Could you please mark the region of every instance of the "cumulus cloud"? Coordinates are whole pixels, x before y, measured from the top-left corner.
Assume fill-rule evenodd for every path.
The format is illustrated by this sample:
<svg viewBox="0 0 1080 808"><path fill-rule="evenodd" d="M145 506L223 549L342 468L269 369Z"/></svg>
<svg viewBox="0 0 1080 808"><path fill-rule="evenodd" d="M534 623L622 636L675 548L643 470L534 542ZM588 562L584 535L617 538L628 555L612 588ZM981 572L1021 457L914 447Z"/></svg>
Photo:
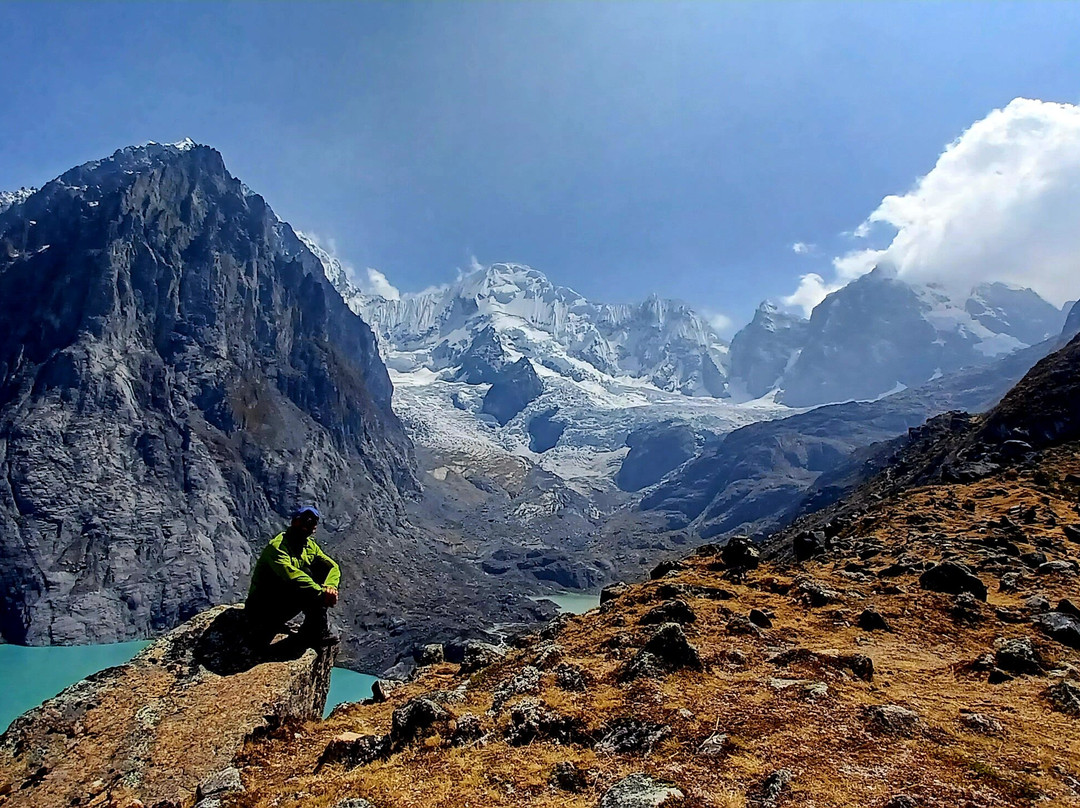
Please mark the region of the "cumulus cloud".
<svg viewBox="0 0 1080 808"><path fill-rule="evenodd" d="M934 283L963 294L979 283L995 281L1031 288L1058 306L1075 296L1080 286L1080 106L1020 98L980 119L944 149L933 168L905 194L887 196L852 235L866 239L881 225L894 231L891 241L884 249L857 249L833 259L834 278L827 283L819 274L803 276L798 290L784 302L811 308L829 292L881 264L891 265L899 277L913 282Z"/></svg>
<svg viewBox="0 0 1080 808"><path fill-rule="evenodd" d="M799 255L807 254L814 250L815 245L800 241L793 243L791 248L793 252Z"/></svg>
<svg viewBox="0 0 1080 808"><path fill-rule="evenodd" d="M368 293L380 296L389 300L399 300L401 296L399 290L390 283L384 274L376 269L370 267L366 269L367 281L364 291Z"/></svg>
<svg viewBox="0 0 1080 808"><path fill-rule="evenodd" d="M782 298L782 302L785 306L801 308L805 315L809 316L813 309L829 294L845 285L841 283L827 283L823 277L816 273L809 273L801 276L799 286L793 294Z"/></svg>
<svg viewBox="0 0 1080 808"><path fill-rule="evenodd" d="M732 331L734 323L733 319L727 315L719 312L705 311L703 313L707 322L718 335L726 335Z"/></svg>

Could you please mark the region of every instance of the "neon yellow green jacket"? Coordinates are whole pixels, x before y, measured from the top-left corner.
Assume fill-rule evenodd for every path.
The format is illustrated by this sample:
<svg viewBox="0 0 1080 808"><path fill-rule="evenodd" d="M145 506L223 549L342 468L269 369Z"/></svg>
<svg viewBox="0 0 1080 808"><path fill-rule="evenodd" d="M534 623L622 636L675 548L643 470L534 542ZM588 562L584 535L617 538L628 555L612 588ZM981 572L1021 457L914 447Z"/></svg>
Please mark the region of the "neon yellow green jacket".
<svg viewBox="0 0 1080 808"><path fill-rule="evenodd" d="M340 583L340 568L319 546L312 538L308 537L300 548L290 545L284 532L272 538L260 555L253 571L247 599L247 608L276 613L290 611L294 614L323 593L324 587L338 587Z"/></svg>

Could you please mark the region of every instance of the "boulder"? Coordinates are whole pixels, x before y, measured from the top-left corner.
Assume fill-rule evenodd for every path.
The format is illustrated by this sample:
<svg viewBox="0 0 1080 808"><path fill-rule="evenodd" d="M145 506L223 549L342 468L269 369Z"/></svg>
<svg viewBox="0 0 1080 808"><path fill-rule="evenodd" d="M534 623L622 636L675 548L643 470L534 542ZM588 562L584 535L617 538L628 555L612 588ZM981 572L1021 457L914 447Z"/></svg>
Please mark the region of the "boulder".
<svg viewBox="0 0 1080 808"><path fill-rule="evenodd" d="M801 578L795 582L796 598L810 607L816 608L842 601L843 597L839 592L829 589L814 579L808 578Z"/></svg>
<svg viewBox="0 0 1080 808"><path fill-rule="evenodd" d="M760 550L748 536L738 536L729 540L720 551L721 560L726 567L735 570L746 570L756 568L760 562Z"/></svg>
<svg viewBox="0 0 1080 808"><path fill-rule="evenodd" d="M600 738L595 747L596 751L611 754L626 754L633 753L647 755L653 750L654 746L670 734L670 727L629 716L622 716L609 721L600 732Z"/></svg>
<svg viewBox="0 0 1080 808"><path fill-rule="evenodd" d="M920 723L919 715L911 710L895 704L886 704L869 707L865 712L868 725L875 733L903 737L909 737L913 736Z"/></svg>
<svg viewBox="0 0 1080 808"><path fill-rule="evenodd" d="M762 610L758 609L751 609L748 616L749 621L760 628L766 629L773 627L772 619L769 614Z"/></svg>
<svg viewBox="0 0 1080 808"><path fill-rule="evenodd" d="M236 767L231 766L210 775L201 782L196 791L196 799L200 801L209 798L218 798L228 795L242 792L245 790L242 782L240 772Z"/></svg>
<svg viewBox="0 0 1080 808"><path fill-rule="evenodd" d="M685 566L681 561L675 560L667 560L659 563L650 571L650 580L658 580L665 577L672 572L683 570Z"/></svg>
<svg viewBox="0 0 1080 808"><path fill-rule="evenodd" d="M826 553L824 532L819 531L801 533L795 536L792 541L792 548L796 561L806 561Z"/></svg>
<svg viewBox="0 0 1080 808"><path fill-rule="evenodd" d="M537 741L552 741L564 744L580 744L591 743L593 739L580 719L563 715L533 699L526 699L511 707L510 724L505 738L513 746L522 746Z"/></svg>
<svg viewBox="0 0 1080 808"><path fill-rule="evenodd" d="M866 608L860 615L858 621L859 627L866 631L879 631L892 632L892 628L888 622L879 612L872 608Z"/></svg>
<svg viewBox="0 0 1080 808"><path fill-rule="evenodd" d="M654 778L644 773L635 773L624 778L613 785L604 795L599 804L599 808L659 808L666 800L684 797L683 792L671 784Z"/></svg>
<svg viewBox="0 0 1080 808"><path fill-rule="evenodd" d="M1068 680L1064 680L1049 687L1043 692L1043 696L1051 705L1052 709L1076 717L1080 717L1080 686Z"/></svg>
<svg viewBox="0 0 1080 808"><path fill-rule="evenodd" d="M1031 640L1027 638L1019 638L999 641L995 653L995 663L996 667L1009 673L1024 675L1038 675L1044 670L1045 666L1043 659L1034 646Z"/></svg>
<svg viewBox="0 0 1080 808"><path fill-rule="evenodd" d="M492 711L498 713L506 702L516 695L528 693L534 693L539 690L540 680L540 671L537 667L526 665L521 671L497 685L493 693Z"/></svg>
<svg viewBox="0 0 1080 808"><path fill-rule="evenodd" d="M765 778L755 795L748 798L747 803L748 807L757 808L775 808L783 791L794 777L788 769L781 769L773 772Z"/></svg>
<svg viewBox="0 0 1080 808"><path fill-rule="evenodd" d="M502 659L507 651L497 646L474 639L466 643L460 667L460 673L472 673L480 670Z"/></svg>
<svg viewBox="0 0 1080 808"><path fill-rule="evenodd" d="M232 766L246 739L290 720L316 720L322 716L337 648L336 644L316 650L303 647L293 638L278 639L268 650L257 652L246 643L246 624L242 607L221 606L201 613L148 646L126 664L105 670L77 683L15 720L0 738L0 782L11 782L25 805L75 805L85 798L85 784L94 780L117 781L110 793L119 804L138 800L147 805L169 801L188 804L195 800L201 783L207 789ZM50 772L48 779L35 776L42 769Z"/></svg>
<svg viewBox="0 0 1080 808"><path fill-rule="evenodd" d="M601 591L600 596L600 604L602 605L607 602L622 596L629 590L629 586L624 582L617 582L604 587Z"/></svg>
<svg viewBox="0 0 1080 808"><path fill-rule="evenodd" d="M450 714L441 706L430 698L420 697L411 700L393 711L390 738L395 746L400 746L420 737L424 737L436 724L450 721Z"/></svg>
<svg viewBox="0 0 1080 808"><path fill-rule="evenodd" d="M572 793L582 793L588 786L586 772L570 761L561 761L555 765L549 777L549 783L554 787L560 790Z"/></svg>
<svg viewBox="0 0 1080 808"><path fill-rule="evenodd" d="M953 561L943 561L927 570L920 575L920 586L924 589L957 595L963 593L970 593L980 600L985 601L987 597L987 588L985 583L979 578L964 564Z"/></svg>
<svg viewBox="0 0 1080 808"><path fill-rule="evenodd" d="M580 667L566 663L562 663L555 670L555 680L557 687L563 690L571 692L582 692L587 689L591 681L591 677L584 671Z"/></svg>
<svg viewBox="0 0 1080 808"><path fill-rule="evenodd" d="M639 622L643 625L654 625L666 623L673 623L686 624L693 623L696 619L696 615L687 603L682 600L670 600L648 611Z"/></svg>
<svg viewBox="0 0 1080 808"><path fill-rule="evenodd" d="M422 667L438 664L443 662L445 658L444 646L440 643L423 645L415 650L414 656L417 666Z"/></svg>
<svg viewBox="0 0 1080 808"><path fill-rule="evenodd" d="M1077 566L1076 562L1069 560L1055 560L1040 564L1036 570L1037 575L1058 575L1070 577L1075 576L1077 572Z"/></svg>
<svg viewBox="0 0 1080 808"><path fill-rule="evenodd" d="M366 799L353 797L355 798L346 798L335 804L334 808L376 808L373 804Z"/></svg>
<svg viewBox="0 0 1080 808"><path fill-rule="evenodd" d="M1034 623L1047 635L1058 642L1075 649L1080 649L1080 618L1061 611L1057 611L1038 615L1034 619Z"/></svg>
<svg viewBox="0 0 1080 808"><path fill-rule="evenodd" d="M701 670L703 666L697 649L689 643L682 628L676 623L666 623L659 628L625 668L621 677L623 681L629 681L643 676L656 677L681 669Z"/></svg>
<svg viewBox="0 0 1080 808"><path fill-rule="evenodd" d="M455 726L450 738L452 746L465 746L473 743L483 737L484 731L480 717L467 713L458 717L455 722Z"/></svg>
<svg viewBox="0 0 1080 808"><path fill-rule="evenodd" d="M961 722L965 728L975 733L992 736L1000 736L1004 734L1004 728L1001 722L994 718L978 713L966 713L961 718Z"/></svg>
<svg viewBox="0 0 1080 808"><path fill-rule="evenodd" d="M336 736L328 743L320 757L316 769L316 773L328 765L338 764L350 768L366 765L380 759L388 757L391 751L391 743L388 735L363 735L352 732L343 732Z"/></svg>

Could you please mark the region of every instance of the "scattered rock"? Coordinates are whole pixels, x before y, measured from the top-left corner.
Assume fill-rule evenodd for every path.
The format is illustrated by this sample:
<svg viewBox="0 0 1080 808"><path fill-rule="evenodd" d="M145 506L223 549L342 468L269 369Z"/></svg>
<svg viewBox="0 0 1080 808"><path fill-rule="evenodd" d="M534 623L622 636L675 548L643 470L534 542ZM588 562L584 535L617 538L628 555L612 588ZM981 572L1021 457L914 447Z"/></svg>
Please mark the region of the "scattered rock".
<svg viewBox="0 0 1080 808"><path fill-rule="evenodd" d="M367 800L362 798L346 798L335 804L334 808L376 808L373 804Z"/></svg>
<svg viewBox="0 0 1080 808"><path fill-rule="evenodd" d="M542 670L547 670L560 663L564 656L564 649L560 645L553 643L542 646L538 651L535 658L535 663L536 667Z"/></svg>
<svg viewBox="0 0 1080 808"><path fill-rule="evenodd" d="M444 646L441 643L437 644L426 644L417 649L414 653L414 657L417 665L422 667L442 663L445 658Z"/></svg>
<svg viewBox="0 0 1080 808"><path fill-rule="evenodd" d="M585 771L570 761L562 761L556 764L549 778L549 783L555 788L572 793L580 793L586 790L588 783Z"/></svg>
<svg viewBox="0 0 1080 808"><path fill-rule="evenodd" d="M1053 639L1071 648L1080 649L1080 618L1076 617L1071 614L1060 611L1056 611L1038 615L1034 619L1034 623L1046 634Z"/></svg>
<svg viewBox="0 0 1080 808"><path fill-rule="evenodd" d="M720 557L725 566L734 570L749 570L757 567L760 562L760 552L758 548L749 537L741 536L732 538L720 549Z"/></svg>
<svg viewBox="0 0 1080 808"><path fill-rule="evenodd" d="M1020 559L1024 564L1033 569L1036 569L1047 563L1048 559L1047 555L1041 551L1033 551L1020 554Z"/></svg>
<svg viewBox="0 0 1080 808"><path fill-rule="evenodd" d="M565 716L553 710L548 709L536 700L526 699L511 707L510 724L506 737L508 742L514 746L526 745L536 740L548 740L566 744L591 743L592 739L589 735L580 719Z"/></svg>
<svg viewBox="0 0 1080 808"><path fill-rule="evenodd" d="M772 627L772 620L769 614L759 609L751 609L748 616L751 623L761 628L767 629Z"/></svg>
<svg viewBox="0 0 1080 808"><path fill-rule="evenodd" d="M1077 566L1075 562L1068 560L1055 560L1040 564L1035 572L1039 575L1047 575L1052 574L1066 576L1075 576L1077 572Z"/></svg>
<svg viewBox="0 0 1080 808"><path fill-rule="evenodd" d="M528 665L510 679L505 680L495 687L493 695L492 711L497 713L513 696L528 693L534 693L539 690L540 678L540 672L538 668Z"/></svg>
<svg viewBox="0 0 1080 808"><path fill-rule="evenodd" d="M1062 529L1066 537L1070 540L1074 542L1080 543L1080 524L1074 524L1070 525L1064 525Z"/></svg>
<svg viewBox="0 0 1080 808"><path fill-rule="evenodd" d="M1004 734L1004 728L1000 721L992 717L977 713L966 713L961 718L961 723L969 730L977 733L992 736L1000 736Z"/></svg>
<svg viewBox="0 0 1080 808"><path fill-rule="evenodd" d="M755 796L748 798L747 805L756 808L775 808L783 791L794 777L788 769L780 769L767 776L759 788Z"/></svg>
<svg viewBox="0 0 1080 808"><path fill-rule="evenodd" d="M435 724L449 721L450 715L444 708L429 698L419 697L411 700L393 711L390 738L395 746L400 746L427 734Z"/></svg>
<svg viewBox="0 0 1080 808"><path fill-rule="evenodd" d="M212 797L216 797L243 792L244 788L239 770L234 767L227 767L205 778L199 785L196 791L196 801Z"/></svg>
<svg viewBox="0 0 1080 808"><path fill-rule="evenodd" d="M1020 573L1016 572L1007 572L1001 576L999 584L999 591L1006 593L1016 592L1019 588L1021 577Z"/></svg>
<svg viewBox="0 0 1080 808"><path fill-rule="evenodd" d="M973 625L982 622L984 617L980 604L975 595L969 592L965 592L956 596L950 611L952 618L959 622Z"/></svg>
<svg viewBox="0 0 1080 808"><path fill-rule="evenodd" d="M668 560L661 562L654 567L650 573L650 580L657 580L666 576L670 573L684 569L685 565L681 562L676 560Z"/></svg>
<svg viewBox="0 0 1080 808"><path fill-rule="evenodd" d="M1064 680L1048 688L1043 692L1043 696L1051 705L1054 710L1074 716L1080 717L1080 685L1070 681Z"/></svg>
<svg viewBox="0 0 1080 808"><path fill-rule="evenodd" d="M1080 607L1079 607L1069 599L1062 599L1058 604L1055 611L1065 614L1080 620Z"/></svg>
<svg viewBox="0 0 1080 808"><path fill-rule="evenodd" d="M653 625L665 623L672 623L687 624L695 622L696 616L690 606L683 600L670 600L649 610L639 621L641 625Z"/></svg>
<svg viewBox="0 0 1080 808"><path fill-rule="evenodd" d="M885 804L885 808L917 808L918 804L912 797L905 795L895 795Z"/></svg>
<svg viewBox="0 0 1080 808"><path fill-rule="evenodd" d="M467 713L458 717L455 722L455 726L450 738L451 744L458 747L472 744L484 736L481 718L473 714Z"/></svg>
<svg viewBox="0 0 1080 808"><path fill-rule="evenodd" d="M894 704L872 706L866 710L867 721L870 728L878 733L903 737L912 737L920 722L918 714L911 710Z"/></svg>
<svg viewBox="0 0 1080 808"><path fill-rule="evenodd" d="M979 578L964 564L954 561L943 561L922 573L919 578L920 586L924 589L958 595L962 593L970 593L980 600L985 602L987 595L987 588L984 582Z"/></svg>
<svg viewBox="0 0 1080 808"><path fill-rule="evenodd" d="M601 729L600 738L595 747L598 752L613 754L628 754L633 753L647 755L651 753L655 745L670 734L670 727L627 716L621 716L610 721Z"/></svg>
<svg viewBox="0 0 1080 808"><path fill-rule="evenodd" d="M689 643L681 626L675 623L668 623L659 627L646 644L631 661L623 673L622 680L627 681L644 676L654 677L682 669L701 670L703 666L697 649Z"/></svg>
<svg viewBox="0 0 1080 808"><path fill-rule="evenodd" d="M401 686L402 682L381 679L377 679L372 686L372 701L379 703L387 701L390 693L395 689Z"/></svg>
<svg viewBox="0 0 1080 808"><path fill-rule="evenodd" d="M602 605L607 602L619 598L629 590L629 586L624 582L617 582L604 587L601 591L600 596L600 604Z"/></svg>
<svg viewBox="0 0 1080 808"><path fill-rule="evenodd" d="M818 556L824 555L826 551L824 533L819 531L800 533L794 537L792 543L792 549L796 560L800 562L809 560Z"/></svg>
<svg viewBox="0 0 1080 808"><path fill-rule="evenodd" d="M379 735L362 735L352 732L345 732L336 736L327 745L319 759L316 769L318 773L325 765L340 764L348 768L354 768L388 757L391 751L390 737Z"/></svg>
<svg viewBox="0 0 1080 808"><path fill-rule="evenodd" d="M1026 638L1009 639L996 642L995 661L996 667L1010 673L1024 675L1037 675L1046 668L1043 660L1030 639Z"/></svg>
<svg viewBox="0 0 1080 808"><path fill-rule="evenodd" d="M497 646L480 641L473 640L466 643L464 654L460 667L460 673L472 673L480 670L502 659L505 655L505 650Z"/></svg>
<svg viewBox="0 0 1080 808"><path fill-rule="evenodd" d="M683 792L669 783L658 780L644 773L636 773L628 776L613 785L604 795L599 804L599 808L659 808L667 799L684 797Z"/></svg>
<svg viewBox="0 0 1080 808"><path fill-rule="evenodd" d="M728 735L723 733L715 733L707 738L702 743L697 750L698 755L713 757L719 756L724 754L730 749L730 740Z"/></svg>
<svg viewBox="0 0 1080 808"><path fill-rule="evenodd" d="M1024 606L1029 612L1036 613L1045 612L1050 610L1050 601L1043 595L1037 594L1028 597L1024 601Z"/></svg>
<svg viewBox="0 0 1080 808"><path fill-rule="evenodd" d="M808 578L799 578L795 583L797 598L805 604L814 608L840 602L843 598L841 594L824 586L816 580Z"/></svg>
<svg viewBox="0 0 1080 808"><path fill-rule="evenodd" d="M867 608L859 615L858 622L859 627L866 631L879 631L892 632L892 628L885 618L877 611L872 608Z"/></svg>
<svg viewBox="0 0 1080 808"><path fill-rule="evenodd" d="M726 626L726 631L732 635L740 635L761 636L762 633L760 628L746 616L738 615L729 620Z"/></svg>
<svg viewBox="0 0 1080 808"><path fill-rule="evenodd" d="M588 689L592 679L580 667L566 663L558 666L555 671L555 681L557 686L563 690L573 692L582 692Z"/></svg>

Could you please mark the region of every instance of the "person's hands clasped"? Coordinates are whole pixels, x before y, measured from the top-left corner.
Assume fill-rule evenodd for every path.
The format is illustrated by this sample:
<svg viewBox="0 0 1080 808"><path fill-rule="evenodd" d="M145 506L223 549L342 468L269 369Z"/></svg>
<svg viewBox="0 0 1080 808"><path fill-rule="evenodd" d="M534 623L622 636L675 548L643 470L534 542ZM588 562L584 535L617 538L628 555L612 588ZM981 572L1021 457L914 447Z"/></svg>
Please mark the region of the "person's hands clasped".
<svg viewBox="0 0 1080 808"><path fill-rule="evenodd" d="M338 600L338 591L336 587L328 587L323 588L323 601L326 606L331 607L335 606Z"/></svg>

